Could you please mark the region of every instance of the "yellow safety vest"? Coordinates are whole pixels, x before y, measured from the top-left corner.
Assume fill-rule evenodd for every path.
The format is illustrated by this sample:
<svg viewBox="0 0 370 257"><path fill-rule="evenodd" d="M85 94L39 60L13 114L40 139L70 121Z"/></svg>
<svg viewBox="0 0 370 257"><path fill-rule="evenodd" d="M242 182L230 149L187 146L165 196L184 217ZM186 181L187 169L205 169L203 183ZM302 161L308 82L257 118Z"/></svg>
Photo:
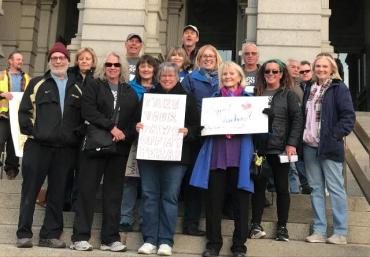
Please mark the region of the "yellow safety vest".
<svg viewBox="0 0 370 257"><path fill-rule="evenodd" d="M8 72L9 71L5 70L0 73L0 93L7 92L9 92L11 88L11 79L9 79ZM30 80L30 76L26 73L23 73L21 89L22 93L28 85ZM7 99L4 99L0 100L0 113L8 113L8 101Z"/></svg>

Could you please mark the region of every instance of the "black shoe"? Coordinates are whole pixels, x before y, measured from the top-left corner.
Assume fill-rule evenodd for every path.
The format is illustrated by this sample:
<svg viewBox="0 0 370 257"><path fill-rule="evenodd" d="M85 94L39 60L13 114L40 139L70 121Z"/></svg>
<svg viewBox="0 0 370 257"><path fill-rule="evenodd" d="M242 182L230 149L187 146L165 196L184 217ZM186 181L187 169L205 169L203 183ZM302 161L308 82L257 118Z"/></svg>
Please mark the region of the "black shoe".
<svg viewBox="0 0 370 257"><path fill-rule="evenodd" d="M310 186L306 185L302 186L301 187L301 193L304 194L311 194L312 190L312 188Z"/></svg>
<svg viewBox="0 0 370 257"><path fill-rule="evenodd" d="M17 247L20 248L29 248L33 247L33 245L32 238L18 238L16 244Z"/></svg>
<svg viewBox="0 0 370 257"><path fill-rule="evenodd" d="M246 254L243 252L234 252L232 255L232 257L246 257Z"/></svg>
<svg viewBox="0 0 370 257"><path fill-rule="evenodd" d="M8 180L14 180L18 174L18 171L14 170L10 170L6 171L6 173Z"/></svg>
<svg viewBox="0 0 370 257"><path fill-rule="evenodd" d="M199 230L199 229L195 227L190 227L192 228L184 228L183 230L183 234L187 235L196 236L203 236L205 235L205 231Z"/></svg>
<svg viewBox="0 0 370 257"><path fill-rule="evenodd" d="M39 247L43 247L56 248L66 248L66 243L58 239L44 239L40 238L39 243Z"/></svg>
<svg viewBox="0 0 370 257"><path fill-rule="evenodd" d="M250 231L249 236L251 239L258 239L262 238L266 236L266 232L265 232L260 224L256 223L252 223Z"/></svg>
<svg viewBox="0 0 370 257"><path fill-rule="evenodd" d="M277 230L276 239L278 241L284 241L288 242L289 240L289 236L287 228L284 226L279 226Z"/></svg>
<svg viewBox="0 0 370 257"><path fill-rule="evenodd" d="M215 257L219 255L219 254L216 250L212 249L207 249L202 253L202 257Z"/></svg>
<svg viewBox="0 0 370 257"><path fill-rule="evenodd" d="M127 223L122 223L121 225L120 223L119 230L121 232L132 232L133 230L133 226Z"/></svg>

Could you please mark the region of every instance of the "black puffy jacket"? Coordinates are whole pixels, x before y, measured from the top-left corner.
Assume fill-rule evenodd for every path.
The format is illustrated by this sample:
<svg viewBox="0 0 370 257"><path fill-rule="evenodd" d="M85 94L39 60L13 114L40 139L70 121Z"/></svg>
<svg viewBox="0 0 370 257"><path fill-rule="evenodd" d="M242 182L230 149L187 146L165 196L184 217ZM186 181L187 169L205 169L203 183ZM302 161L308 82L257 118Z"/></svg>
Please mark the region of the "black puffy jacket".
<svg viewBox="0 0 370 257"><path fill-rule="evenodd" d="M269 118L269 134L259 134L255 135L254 140L256 148L259 152L270 154L278 154L282 153L287 145L298 147L299 143L301 143L301 139L303 127L303 117L299 100L296 94L292 91L285 88L280 88L275 94L272 99L270 109L268 114Z"/></svg>
<svg viewBox="0 0 370 257"><path fill-rule="evenodd" d="M99 127L111 131L115 125L111 119L114 112L114 97L107 81L98 79L88 81L84 89L84 93L82 99L82 117L89 122ZM123 131L126 140L118 142L118 148L120 153L128 155L131 144L136 135L135 127L136 123L135 115L138 107L138 101L134 90L126 83L119 84L122 88L120 98L120 109L117 128Z"/></svg>
<svg viewBox="0 0 370 257"><path fill-rule="evenodd" d="M19 122L21 133L29 136L40 143L45 145L58 147L67 146L79 146L82 140L81 129L83 122L81 115L81 100L82 92L80 88L75 82L74 74L68 72L68 78L65 97L63 115L61 111L58 88L49 71L42 76L36 77L31 80L23 96L19 109Z"/></svg>

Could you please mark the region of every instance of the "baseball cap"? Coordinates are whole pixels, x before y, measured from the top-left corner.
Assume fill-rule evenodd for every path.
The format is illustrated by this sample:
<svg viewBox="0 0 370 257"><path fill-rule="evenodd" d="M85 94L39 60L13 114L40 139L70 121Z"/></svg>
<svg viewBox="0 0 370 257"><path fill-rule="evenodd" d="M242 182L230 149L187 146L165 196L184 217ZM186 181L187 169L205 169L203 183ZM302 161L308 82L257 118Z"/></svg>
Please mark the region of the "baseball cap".
<svg viewBox="0 0 370 257"><path fill-rule="evenodd" d="M199 38L199 31L197 27L193 25L189 25L191 24L187 25L186 25L183 30L184 33L186 31L184 30L191 29L197 33L197 34Z"/></svg>
<svg viewBox="0 0 370 257"><path fill-rule="evenodd" d="M142 43L142 39L141 36L135 33L130 33L127 37L126 41L131 39L135 37L138 38L141 43Z"/></svg>

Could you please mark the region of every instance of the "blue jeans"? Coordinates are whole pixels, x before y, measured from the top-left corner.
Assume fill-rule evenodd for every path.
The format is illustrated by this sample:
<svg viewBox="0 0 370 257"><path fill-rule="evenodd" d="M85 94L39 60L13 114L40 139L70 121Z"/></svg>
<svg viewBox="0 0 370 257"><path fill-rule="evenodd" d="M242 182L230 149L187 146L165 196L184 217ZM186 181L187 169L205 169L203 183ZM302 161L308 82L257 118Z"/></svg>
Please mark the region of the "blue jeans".
<svg viewBox="0 0 370 257"><path fill-rule="evenodd" d="M138 164L141 176L142 198L142 210L143 220L141 228L144 242L153 244L154 245L167 244L171 246L173 245L173 238L175 233L176 227L178 207L178 197L183 177L187 167L183 165L166 162L138 160Z"/></svg>
<svg viewBox="0 0 370 257"><path fill-rule="evenodd" d="M299 183L298 172L296 168L296 164L294 163L290 163L289 174L288 172L289 183L290 193L298 193L300 192L299 187Z"/></svg>
<svg viewBox="0 0 370 257"><path fill-rule="evenodd" d="M342 172L343 168L342 163L326 159L320 161L317 157L317 148L306 146L304 146L304 156L306 173L308 182L312 189L311 195L311 199L313 211L313 232L319 234L326 235L327 226L326 213L326 203L325 184L328 189L333 216L333 222L334 234L343 235L347 235L347 222L348 218L347 209L347 198L344 186L344 180Z"/></svg>
<svg viewBox="0 0 370 257"><path fill-rule="evenodd" d="M124 187L123 191L121 207L121 215L120 224L127 224L132 226L135 220L135 216L134 213L135 207L137 200L137 194L138 186L140 178L134 177L125 177ZM139 206L139 217L141 213Z"/></svg>
<svg viewBox="0 0 370 257"><path fill-rule="evenodd" d="M300 160L296 162L295 165L298 172L298 175L300 183L302 187L307 186L309 186L306 176L305 166L304 161Z"/></svg>

